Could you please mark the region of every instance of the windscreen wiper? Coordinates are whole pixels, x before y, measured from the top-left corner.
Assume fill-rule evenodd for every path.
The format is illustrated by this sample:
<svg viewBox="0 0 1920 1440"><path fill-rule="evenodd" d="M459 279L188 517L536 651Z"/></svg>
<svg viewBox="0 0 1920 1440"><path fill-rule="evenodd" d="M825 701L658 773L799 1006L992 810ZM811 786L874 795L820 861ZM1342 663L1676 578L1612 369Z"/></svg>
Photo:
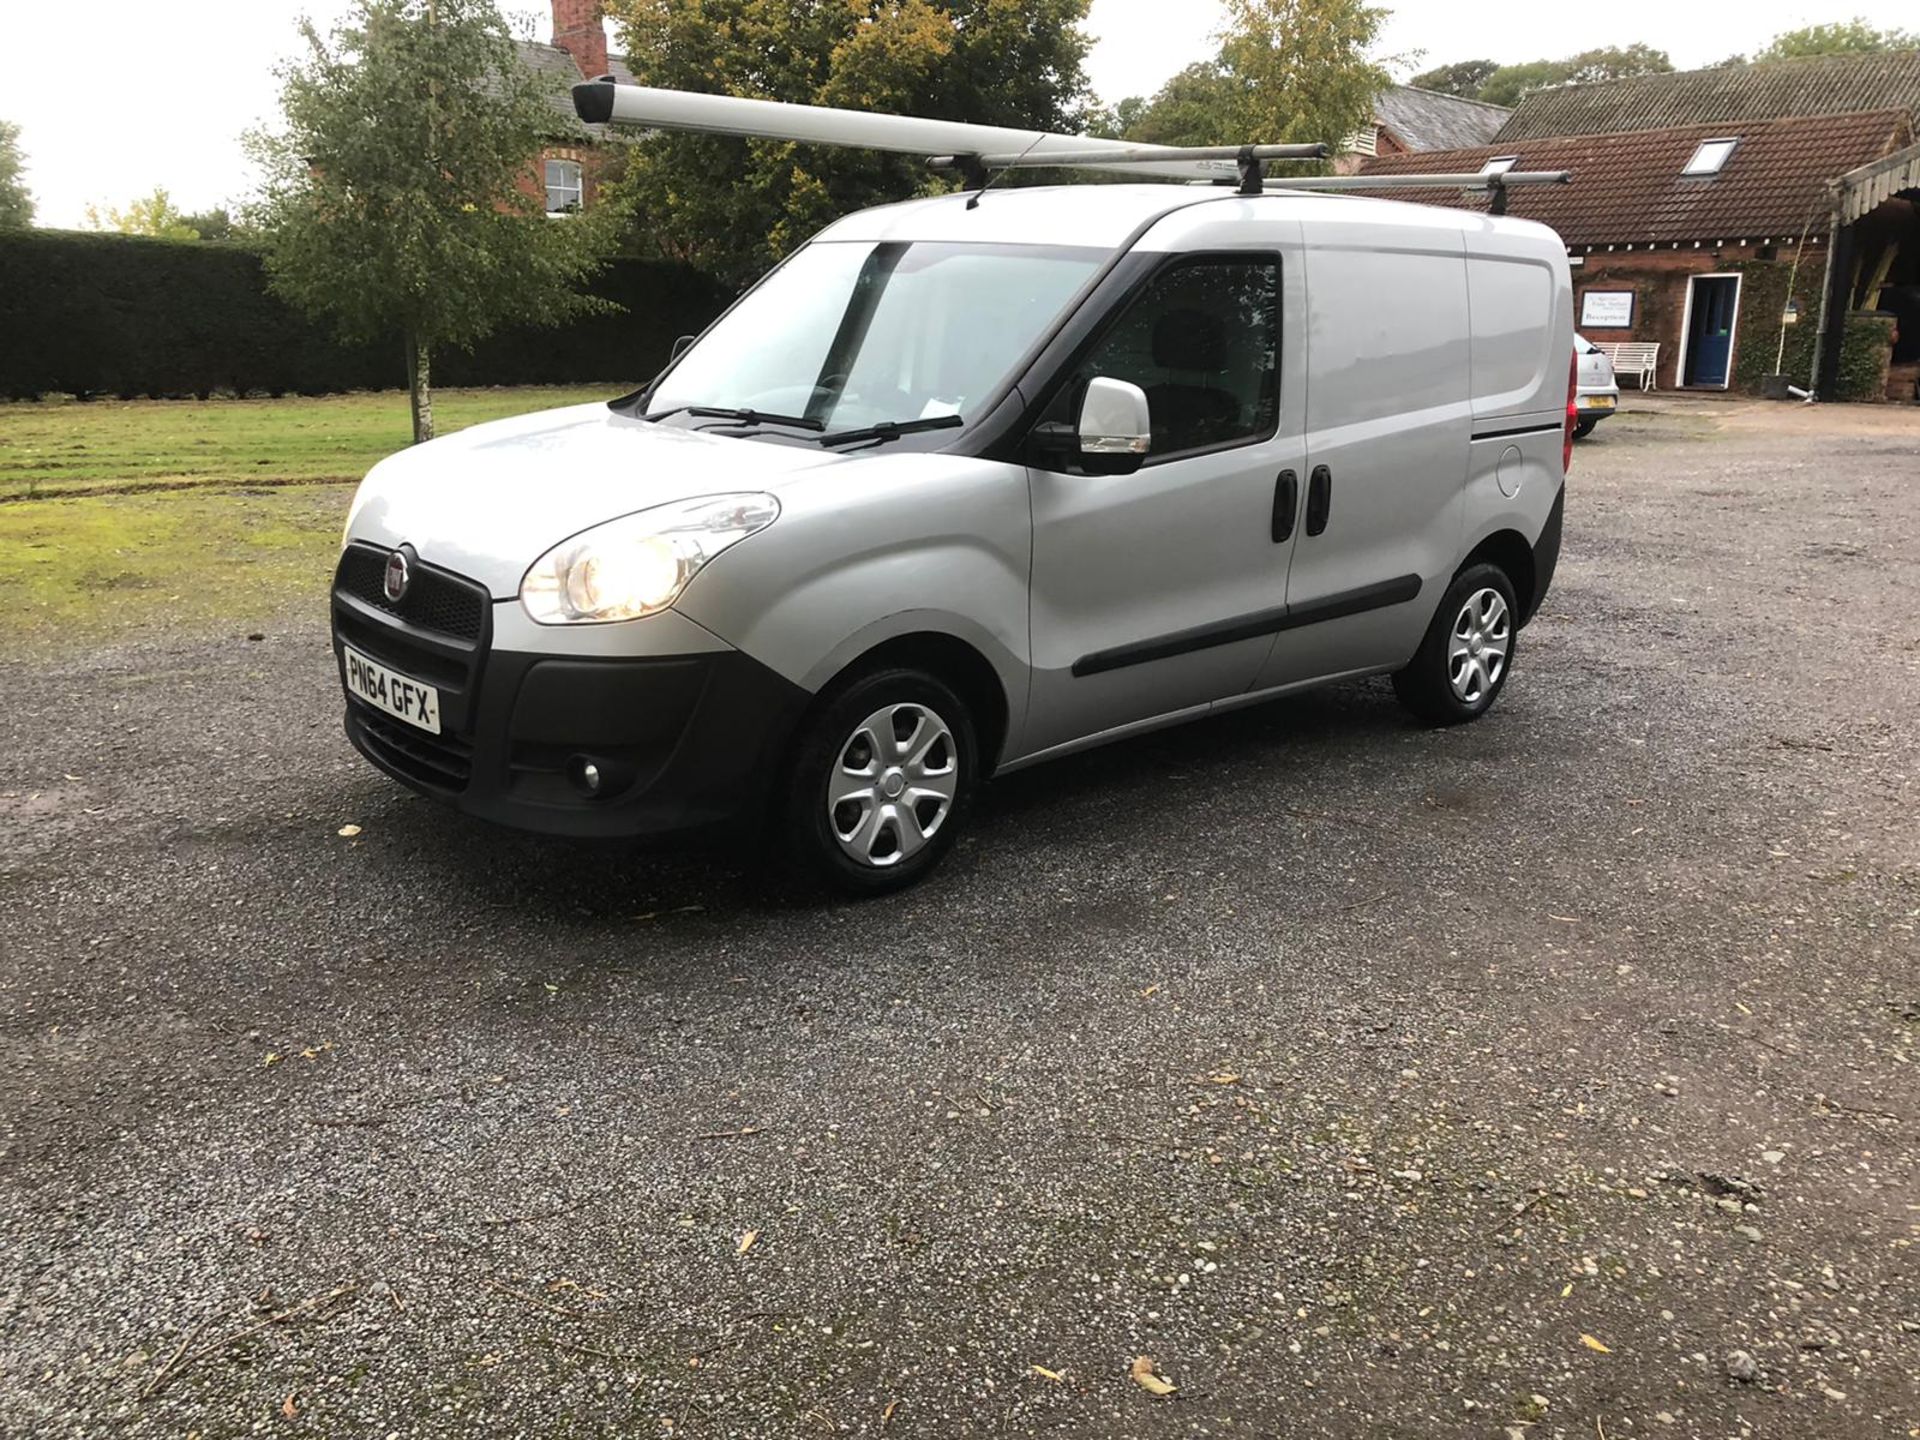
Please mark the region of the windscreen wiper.
<svg viewBox="0 0 1920 1440"><path fill-rule="evenodd" d="M674 415L685 414L700 418L718 418L736 421L748 425L770 424L816 431L825 430L822 422L802 416L794 416L760 411L750 408L734 408L693 405L682 405L657 413L642 415L643 419L656 422Z"/></svg>
<svg viewBox="0 0 1920 1440"><path fill-rule="evenodd" d="M910 433L962 426L965 420L958 413L906 420L881 422L871 426L825 434L818 437L818 444L829 446L866 441L871 442L890 441Z"/></svg>

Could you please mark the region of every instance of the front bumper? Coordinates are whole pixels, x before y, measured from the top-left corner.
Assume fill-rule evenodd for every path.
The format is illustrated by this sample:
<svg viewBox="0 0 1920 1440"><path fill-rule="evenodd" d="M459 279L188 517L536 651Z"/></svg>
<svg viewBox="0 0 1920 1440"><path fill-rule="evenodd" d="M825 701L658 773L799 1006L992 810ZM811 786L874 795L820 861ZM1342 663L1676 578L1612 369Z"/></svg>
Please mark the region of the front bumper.
<svg viewBox="0 0 1920 1440"><path fill-rule="evenodd" d="M577 837L635 837L730 828L758 821L789 737L808 700L805 692L737 650L639 658L583 658L491 650L491 604L472 640L437 631L353 593L338 580L333 595L333 640L337 664L344 644L441 691L442 734L431 735L364 703L343 688L347 738L372 764L410 788L481 818L518 829ZM602 777L599 792L589 795L578 781L581 760L591 761Z"/></svg>

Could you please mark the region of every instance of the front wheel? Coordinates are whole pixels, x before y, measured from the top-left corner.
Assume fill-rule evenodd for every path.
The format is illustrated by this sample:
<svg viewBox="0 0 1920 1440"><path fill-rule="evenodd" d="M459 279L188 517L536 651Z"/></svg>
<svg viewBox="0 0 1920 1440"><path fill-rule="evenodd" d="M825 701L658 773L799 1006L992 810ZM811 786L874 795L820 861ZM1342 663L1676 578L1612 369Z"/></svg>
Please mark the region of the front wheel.
<svg viewBox="0 0 1920 1440"><path fill-rule="evenodd" d="M1452 725L1474 719L1489 710L1506 682L1513 660L1518 608L1511 582L1502 568L1485 563L1471 566L1454 578L1447 591L1412 662L1392 677L1395 690L1403 705L1431 725Z"/></svg>
<svg viewBox="0 0 1920 1440"><path fill-rule="evenodd" d="M822 881L849 894L872 895L901 890L931 872L954 842L969 813L977 768L977 748L971 714L953 690L932 674L893 667L868 674L844 686L804 726L789 779L785 823L787 847L793 858Z"/></svg>

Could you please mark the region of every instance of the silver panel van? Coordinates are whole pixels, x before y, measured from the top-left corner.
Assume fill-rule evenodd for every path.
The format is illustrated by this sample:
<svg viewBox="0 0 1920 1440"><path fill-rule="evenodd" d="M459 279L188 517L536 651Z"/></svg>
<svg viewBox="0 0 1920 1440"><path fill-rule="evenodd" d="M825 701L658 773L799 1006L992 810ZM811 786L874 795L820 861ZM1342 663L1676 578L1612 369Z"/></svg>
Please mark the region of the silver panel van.
<svg viewBox="0 0 1920 1440"><path fill-rule="evenodd" d="M1559 548L1572 424L1573 315L1566 250L1550 230L1522 220L1348 196L1121 184L996 190L881 207L840 220L764 277L643 390L618 400L486 424L382 460L354 497L331 602L350 741L389 776L471 814L525 829L584 837L772 828L803 865L845 891L889 891L923 876L953 844L987 778L1115 739L1344 678L1383 673L1422 722L1447 725L1484 715L1512 675L1518 636L1547 594Z"/></svg>

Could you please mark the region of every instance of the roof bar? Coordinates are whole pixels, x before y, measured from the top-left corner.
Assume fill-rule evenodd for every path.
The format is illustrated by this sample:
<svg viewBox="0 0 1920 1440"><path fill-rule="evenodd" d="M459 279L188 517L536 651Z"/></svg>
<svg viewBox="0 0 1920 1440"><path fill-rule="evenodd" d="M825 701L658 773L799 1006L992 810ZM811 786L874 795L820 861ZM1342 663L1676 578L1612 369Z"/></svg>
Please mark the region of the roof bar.
<svg viewBox="0 0 1920 1440"><path fill-rule="evenodd" d="M1478 173L1357 175L1281 177L1267 180L1268 187L1321 191L1360 191L1378 189L1472 189L1495 190L1511 187L1571 183L1572 171L1511 172L1490 175Z"/></svg>
<svg viewBox="0 0 1920 1440"><path fill-rule="evenodd" d="M1572 171L1477 172L1462 174L1410 174L1288 177L1266 182L1270 188L1313 191L1415 190L1443 189L1486 190L1491 198L1489 213L1499 215L1507 214L1508 192L1511 187L1572 183Z"/></svg>
<svg viewBox="0 0 1920 1440"><path fill-rule="evenodd" d="M1260 158L1315 159L1327 153L1321 145L1195 148L1140 146L1124 141L620 84L605 77L572 87L575 107L582 121L860 148L948 159L955 167L975 174L991 168L1068 164L1077 168L1124 169L1133 174L1175 179L1243 181L1242 163L1258 164Z"/></svg>

